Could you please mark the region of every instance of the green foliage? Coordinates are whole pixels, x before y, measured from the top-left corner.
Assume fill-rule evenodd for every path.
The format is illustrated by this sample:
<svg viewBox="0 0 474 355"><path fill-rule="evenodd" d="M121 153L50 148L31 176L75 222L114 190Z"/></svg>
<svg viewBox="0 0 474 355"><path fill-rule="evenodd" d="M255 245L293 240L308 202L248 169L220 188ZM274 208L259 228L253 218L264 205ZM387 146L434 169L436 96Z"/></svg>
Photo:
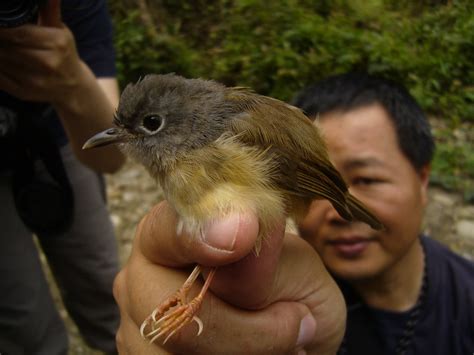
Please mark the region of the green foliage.
<svg viewBox="0 0 474 355"><path fill-rule="evenodd" d="M149 7L145 12L154 22L147 22L137 8L138 0L118 1L109 1L114 18L116 30L116 44L121 84L137 80L143 74L173 72L189 77L211 78L230 85L249 86L257 92L287 101L304 86L329 75L348 71L361 70L396 80L406 85L424 109L432 115L443 118L450 132L465 122L474 123L474 0L286 0L272 1L250 0L208 0L186 1L172 0L148 1ZM463 187L463 179L473 179L473 144L459 145L453 137L444 137L440 142L433 167L435 180L449 187Z"/></svg>
<svg viewBox="0 0 474 355"><path fill-rule="evenodd" d="M352 70L363 70L395 79L404 83L427 111L447 118L456 124L464 120L474 120L474 3L470 0L427 0L418 2L386 0L338 0L334 1L284 0L264 2L260 0L160 1L150 3L150 12L155 20L156 36L151 36L133 4L127 6L117 0L111 2L116 28L116 41L121 82L136 80L141 75L151 72L174 72L187 76L199 76L216 79L231 85L247 85L260 93L288 100L303 86L331 74Z"/></svg>
<svg viewBox="0 0 474 355"><path fill-rule="evenodd" d="M174 36L167 33L159 33L155 39L148 35L146 28L141 24L137 11L132 11L125 18L116 18L116 27L120 30L116 30L115 43L117 50L117 63L119 75L119 80L123 85L131 81L135 81L140 77L149 73L180 72L190 76L193 76L192 65L196 53L188 47L186 43L177 36Z"/></svg>

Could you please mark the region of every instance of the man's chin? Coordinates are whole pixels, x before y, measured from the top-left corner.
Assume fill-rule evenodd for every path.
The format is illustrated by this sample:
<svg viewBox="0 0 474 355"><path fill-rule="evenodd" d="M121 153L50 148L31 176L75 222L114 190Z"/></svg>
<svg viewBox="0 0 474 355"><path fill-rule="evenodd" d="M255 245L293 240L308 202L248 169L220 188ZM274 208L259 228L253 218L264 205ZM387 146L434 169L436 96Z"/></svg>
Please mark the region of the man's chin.
<svg viewBox="0 0 474 355"><path fill-rule="evenodd" d="M331 274L340 279L350 282L360 282L372 280L382 273L382 268L376 265L372 262L365 260L339 260L335 261L331 260L324 261Z"/></svg>

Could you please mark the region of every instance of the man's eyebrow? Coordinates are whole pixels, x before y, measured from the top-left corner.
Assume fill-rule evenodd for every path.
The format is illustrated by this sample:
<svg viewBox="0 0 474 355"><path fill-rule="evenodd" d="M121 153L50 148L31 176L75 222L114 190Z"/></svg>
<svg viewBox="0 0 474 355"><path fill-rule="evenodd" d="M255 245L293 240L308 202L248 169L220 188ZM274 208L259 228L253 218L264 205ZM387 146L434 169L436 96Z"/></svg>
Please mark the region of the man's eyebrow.
<svg viewBox="0 0 474 355"><path fill-rule="evenodd" d="M343 163L343 168L347 170L348 170L359 168L370 167L383 166L385 165L383 161L377 158L373 157L369 157L365 158L353 158L348 160Z"/></svg>

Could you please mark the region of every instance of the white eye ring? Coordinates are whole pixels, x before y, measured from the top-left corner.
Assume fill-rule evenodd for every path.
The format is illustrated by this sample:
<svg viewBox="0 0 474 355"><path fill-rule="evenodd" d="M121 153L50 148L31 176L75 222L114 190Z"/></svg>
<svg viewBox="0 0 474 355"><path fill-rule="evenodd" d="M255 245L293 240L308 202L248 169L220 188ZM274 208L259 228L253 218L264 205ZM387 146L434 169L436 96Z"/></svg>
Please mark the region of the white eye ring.
<svg viewBox="0 0 474 355"><path fill-rule="evenodd" d="M142 127L144 131L151 134L156 133L160 131L164 128L165 124L165 119L158 115L149 115L144 118L142 123Z"/></svg>

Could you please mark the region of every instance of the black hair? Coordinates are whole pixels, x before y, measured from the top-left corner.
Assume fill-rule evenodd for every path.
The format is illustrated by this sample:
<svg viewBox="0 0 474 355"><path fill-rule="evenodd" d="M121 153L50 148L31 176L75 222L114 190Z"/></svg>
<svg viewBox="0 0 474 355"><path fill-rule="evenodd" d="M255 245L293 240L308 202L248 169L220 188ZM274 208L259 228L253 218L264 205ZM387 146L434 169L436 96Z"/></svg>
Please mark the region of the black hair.
<svg viewBox="0 0 474 355"><path fill-rule="evenodd" d="M301 109L314 121L318 116L333 111L341 111L345 112L358 108L378 103L384 108L395 127L399 145L402 151L417 171L431 162L434 153L435 145L431 130L430 125L422 109L408 91L401 85L393 81L369 75L365 73L348 73L340 75L331 76L304 89L293 99L292 104Z"/></svg>

